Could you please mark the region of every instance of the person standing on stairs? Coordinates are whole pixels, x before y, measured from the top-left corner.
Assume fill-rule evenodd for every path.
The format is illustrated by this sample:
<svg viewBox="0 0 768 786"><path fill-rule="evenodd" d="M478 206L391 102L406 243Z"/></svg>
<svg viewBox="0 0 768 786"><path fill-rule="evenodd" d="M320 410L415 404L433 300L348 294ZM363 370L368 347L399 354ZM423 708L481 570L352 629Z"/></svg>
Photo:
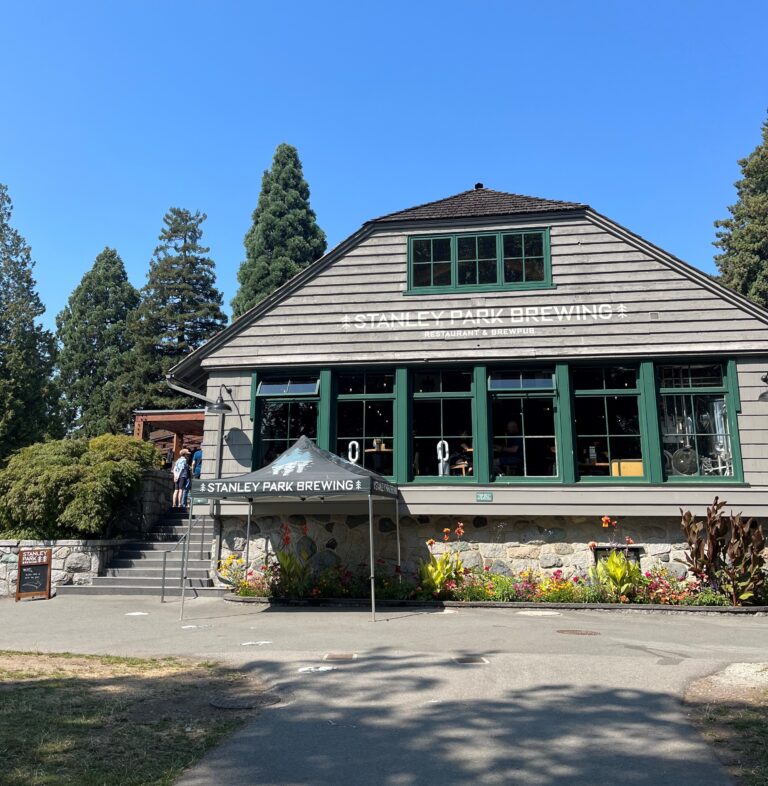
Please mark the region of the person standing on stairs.
<svg viewBox="0 0 768 786"><path fill-rule="evenodd" d="M174 491L172 501L172 508L178 508L183 507L185 492L190 482L190 469L188 459L190 452L187 448L182 448L179 457L176 461L173 468Z"/></svg>
<svg viewBox="0 0 768 786"><path fill-rule="evenodd" d="M190 470L186 485L183 491L182 498L182 507L186 509L188 502L189 495L191 488L191 483L193 479L199 480L201 478L202 460L202 450L199 445L192 454L191 461Z"/></svg>

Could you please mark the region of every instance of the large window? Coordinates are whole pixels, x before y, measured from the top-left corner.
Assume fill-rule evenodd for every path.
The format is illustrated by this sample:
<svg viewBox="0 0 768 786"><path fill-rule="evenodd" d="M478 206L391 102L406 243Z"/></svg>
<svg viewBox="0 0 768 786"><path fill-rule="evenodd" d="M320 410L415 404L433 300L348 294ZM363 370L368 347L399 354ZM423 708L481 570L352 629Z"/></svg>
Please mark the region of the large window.
<svg viewBox="0 0 768 786"><path fill-rule="evenodd" d="M337 381L336 426L336 453L380 474L390 476L394 474L395 439L394 424L395 376L393 372L351 372L339 374Z"/></svg>
<svg viewBox="0 0 768 786"><path fill-rule="evenodd" d="M282 377L269 377L262 380L257 388L258 414L257 432L258 436L258 455L255 464L256 469L270 463L295 442L300 436L305 435L315 440L317 436L319 379L317 375L296 378Z"/></svg>
<svg viewBox="0 0 768 786"><path fill-rule="evenodd" d="M676 480L698 476L734 476L734 459L729 424L727 395L724 371L721 364L690 364L686 365L662 365L657 368L659 392L659 413L665 476L670 479Z"/></svg>
<svg viewBox="0 0 768 786"><path fill-rule="evenodd" d="M491 473L496 479L509 480L519 477L554 477L558 476L554 371L542 369L494 371L489 376L489 389L491 393L492 453Z"/></svg>
<svg viewBox="0 0 768 786"><path fill-rule="evenodd" d="M474 468L472 371L416 371L413 376L412 436L411 454L413 458L413 473L414 477L433 476L445 477L450 476L466 478L473 475Z"/></svg>
<svg viewBox="0 0 768 786"><path fill-rule="evenodd" d="M537 288L552 284L549 248L549 236L547 230L535 229L521 231L411 238L409 242L409 291L451 291L495 289Z"/></svg>
<svg viewBox="0 0 768 786"><path fill-rule="evenodd" d="M577 367L572 370L571 376L574 393L574 423L577 472L579 477L600 477L621 478L646 476L640 425L640 396L638 388L638 368L634 366L617 366L613 367Z"/></svg>

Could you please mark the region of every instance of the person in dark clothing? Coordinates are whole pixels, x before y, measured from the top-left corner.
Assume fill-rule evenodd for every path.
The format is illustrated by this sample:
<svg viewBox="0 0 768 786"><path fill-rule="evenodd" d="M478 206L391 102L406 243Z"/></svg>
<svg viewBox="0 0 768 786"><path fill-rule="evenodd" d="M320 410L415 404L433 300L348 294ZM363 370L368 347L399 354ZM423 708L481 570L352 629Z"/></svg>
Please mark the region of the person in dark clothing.
<svg viewBox="0 0 768 786"><path fill-rule="evenodd" d="M201 447L198 447L195 451L192 456L192 477L195 479L200 479L201 475L203 455Z"/></svg>
<svg viewBox="0 0 768 786"><path fill-rule="evenodd" d="M500 442L494 445L494 455L501 473L507 475L522 475L524 441L520 434L520 430L517 421L509 420L506 427L506 435L501 438Z"/></svg>

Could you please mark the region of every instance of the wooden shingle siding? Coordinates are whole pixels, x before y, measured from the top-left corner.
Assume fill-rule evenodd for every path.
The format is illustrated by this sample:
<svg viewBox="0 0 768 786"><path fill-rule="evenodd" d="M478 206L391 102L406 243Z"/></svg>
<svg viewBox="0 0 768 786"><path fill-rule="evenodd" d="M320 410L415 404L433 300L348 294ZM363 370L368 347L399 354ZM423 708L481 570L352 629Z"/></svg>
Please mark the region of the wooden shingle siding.
<svg viewBox="0 0 768 786"><path fill-rule="evenodd" d="M768 458L768 402L758 400L759 395L768 389L760 378L768 369L768 357L743 359L737 362L741 403L741 411L738 417L741 449L745 480L756 488L762 487L768 514Z"/></svg>
<svg viewBox="0 0 768 786"><path fill-rule="evenodd" d="M215 372L210 375L206 394L210 400L215 400L219 393L221 383L232 389L232 398L228 394L224 394L224 401L234 409L231 413L227 413L224 424L224 447L222 457L222 475L229 476L249 472L251 468L253 425L250 419L251 379L251 372ZM218 415L206 414L204 429L203 452L203 477L214 477L216 473L216 443L218 436ZM237 411L239 407L240 417Z"/></svg>
<svg viewBox="0 0 768 786"><path fill-rule="evenodd" d="M407 234L426 234L421 230L405 231L381 227L202 361L205 368L270 367L408 362L475 361L480 356L492 362L509 359L631 357L710 353L728 355L768 352L768 325L672 267L649 250L611 230L600 217L571 216L550 223L553 289L407 295ZM547 307L593 306L601 304L627 305L625 319L593 320L506 322L499 327L533 329L533 334L445 339L425 337L425 328L362 329L342 327L342 317L362 313L409 315L414 321L419 311ZM523 221L512 224L471 224L443 227L442 232L489 231L547 226L540 221ZM451 329L463 329L457 322Z"/></svg>

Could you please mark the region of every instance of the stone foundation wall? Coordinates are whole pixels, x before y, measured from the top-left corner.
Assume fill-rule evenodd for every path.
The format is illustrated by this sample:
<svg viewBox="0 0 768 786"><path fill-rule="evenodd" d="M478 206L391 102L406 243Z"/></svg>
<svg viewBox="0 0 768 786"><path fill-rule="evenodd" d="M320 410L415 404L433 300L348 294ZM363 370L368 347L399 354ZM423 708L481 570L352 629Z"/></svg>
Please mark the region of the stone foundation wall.
<svg viewBox="0 0 768 786"><path fill-rule="evenodd" d="M117 512L114 520L114 524L106 534L110 537L132 534L140 535L150 530L169 509L172 501L173 485L172 475L168 470L146 470L142 476L141 485Z"/></svg>
<svg viewBox="0 0 768 786"><path fill-rule="evenodd" d="M594 517L461 517L402 516L400 521L402 568L404 574L416 574L419 560L428 557L427 539L434 538L433 553L440 554L446 549L460 550L464 566L471 568L489 567L492 572L508 574L530 569L548 574L558 569L567 577L586 572L595 560L588 544L592 540L603 546L609 542L609 536ZM250 562L258 570L268 554L282 547L281 523L286 520L290 526L292 552L307 555L315 573L340 564L350 569L367 569L369 561L368 516L343 514L334 514L254 517L251 525ZM686 546L678 518L624 519L614 538L621 545L628 535L640 549L640 563L644 571L661 562L672 572L682 576L687 572L684 557ZM376 516L374 522L374 555L383 572L394 567L397 553L394 517ZM222 542L221 559L234 552L243 554L245 545L245 517L224 517L221 521ZM465 534L458 543L453 533L461 519ZM443 528L451 529L451 543L443 543Z"/></svg>
<svg viewBox="0 0 768 786"><path fill-rule="evenodd" d="M69 584L90 584L92 580L104 567L126 541L122 540L0 540L0 596L14 596L16 589L19 548L52 548L52 568L51 581L53 587Z"/></svg>

